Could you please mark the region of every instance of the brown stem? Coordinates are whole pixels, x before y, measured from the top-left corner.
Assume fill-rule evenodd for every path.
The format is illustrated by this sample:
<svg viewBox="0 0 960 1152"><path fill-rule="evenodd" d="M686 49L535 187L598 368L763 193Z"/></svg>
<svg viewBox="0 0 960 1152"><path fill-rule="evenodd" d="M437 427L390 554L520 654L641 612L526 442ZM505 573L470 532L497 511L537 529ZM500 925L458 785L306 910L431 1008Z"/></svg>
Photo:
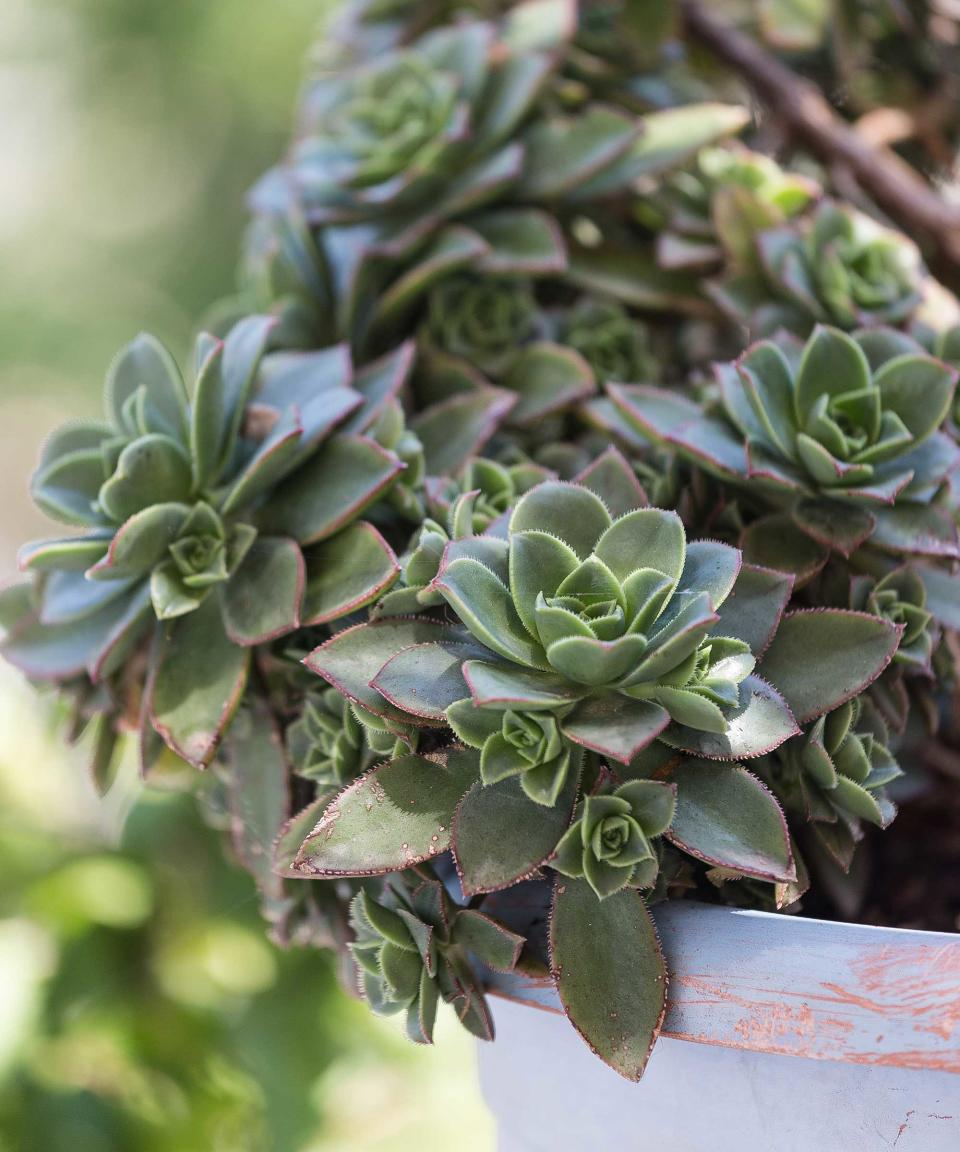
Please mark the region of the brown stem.
<svg viewBox="0 0 960 1152"><path fill-rule="evenodd" d="M914 169L889 149L872 145L839 117L815 85L797 75L746 35L717 21L697 0L680 0L687 31L738 72L798 138L830 165L839 162L849 169L872 197L909 233L922 233L938 248L938 256L960 267L960 207L949 205Z"/></svg>

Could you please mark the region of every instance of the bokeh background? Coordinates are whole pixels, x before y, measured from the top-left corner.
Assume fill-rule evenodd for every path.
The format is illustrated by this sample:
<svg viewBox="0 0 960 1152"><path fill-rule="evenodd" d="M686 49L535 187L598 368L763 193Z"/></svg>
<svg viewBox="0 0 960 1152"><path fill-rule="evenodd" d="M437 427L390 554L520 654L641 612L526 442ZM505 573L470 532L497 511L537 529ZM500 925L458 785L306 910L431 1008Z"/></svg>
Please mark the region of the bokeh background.
<svg viewBox="0 0 960 1152"><path fill-rule="evenodd" d="M226 860L219 839L203 827L189 794L142 791L130 762L107 800L98 802L85 777L85 749L63 747L51 706L0 662L0 1152L434 1152L490 1152L493 1128L478 1095L471 1042L454 1026L441 1027L436 1049L418 1049L339 991L323 956L277 952L265 939L251 882ZM205 307L231 289L244 217L243 192L284 146L306 48L322 24L325 0L0 0L0 582L14 577L16 543L46 531L26 497L26 483L42 436L67 415L97 412L105 367L118 347L145 327L183 356Z"/></svg>

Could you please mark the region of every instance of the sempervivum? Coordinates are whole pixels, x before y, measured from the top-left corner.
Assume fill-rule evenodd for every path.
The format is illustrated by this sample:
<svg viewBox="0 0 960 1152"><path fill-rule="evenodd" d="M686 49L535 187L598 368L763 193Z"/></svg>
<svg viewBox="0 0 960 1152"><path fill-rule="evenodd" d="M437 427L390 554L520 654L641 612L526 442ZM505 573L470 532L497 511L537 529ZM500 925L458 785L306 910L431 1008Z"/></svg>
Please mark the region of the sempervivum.
<svg viewBox="0 0 960 1152"><path fill-rule="evenodd" d="M83 532L25 546L20 564L37 574L31 607L12 629L4 645L5 656L37 680L108 679L155 633L146 664L146 714L156 732L182 757L201 766L209 761L244 687L251 648L305 625L327 622L370 601L392 582L399 570L393 553L374 526L357 519L405 469L401 459L365 433L376 420L377 406L367 401L368 376L355 376L342 346L316 353L264 355L272 321L256 316L235 327L223 342L201 335L197 345L195 383L189 393L175 362L157 341L142 335L118 355L107 378L106 417L102 423L68 424L50 436L32 484L34 499L45 512ZM377 366L386 392L400 388L404 355Z"/></svg>
<svg viewBox="0 0 960 1152"><path fill-rule="evenodd" d="M735 319L746 324L755 335L768 335L783 326L804 336L816 323L827 323L850 330L863 326L906 324L917 310L923 298L925 272L917 249L906 236L883 227L873 219L845 205L824 200L809 218L756 234L758 261L750 272L735 271L708 287L717 303Z"/></svg>
<svg viewBox="0 0 960 1152"><path fill-rule="evenodd" d="M747 497L779 515L752 525L745 549L756 558L772 556L806 578L821 567L832 549L848 556L866 542L891 554L952 558L958 555L957 526L944 501L960 452L947 424L956 391L957 373L903 334L885 328L847 334L834 328L817 328L801 349L790 340L762 341L752 346L739 360L718 370L718 403L702 407L678 395L640 387L610 388L618 410L642 433L664 441L687 459L732 486L744 486Z"/></svg>

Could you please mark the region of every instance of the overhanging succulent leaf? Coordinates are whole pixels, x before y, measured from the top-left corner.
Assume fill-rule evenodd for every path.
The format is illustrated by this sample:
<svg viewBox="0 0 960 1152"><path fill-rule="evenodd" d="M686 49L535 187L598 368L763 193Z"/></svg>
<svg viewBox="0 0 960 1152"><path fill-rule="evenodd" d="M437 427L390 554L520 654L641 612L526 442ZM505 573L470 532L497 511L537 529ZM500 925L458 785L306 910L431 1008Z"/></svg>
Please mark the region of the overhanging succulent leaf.
<svg viewBox="0 0 960 1152"><path fill-rule="evenodd" d="M791 574L795 587L801 587L822 570L829 557L829 549L801 530L790 515L779 513L757 519L745 531L740 541L745 560L758 568Z"/></svg>
<svg viewBox="0 0 960 1152"><path fill-rule="evenodd" d="M71 571L84 571L99 562L105 555L110 543L110 535L93 534L81 536L40 540L22 546L18 552L18 566L21 571L44 571L48 570Z"/></svg>
<svg viewBox="0 0 960 1152"><path fill-rule="evenodd" d="M517 353L504 380L505 387L519 397L510 414L510 423L522 426L530 426L550 414L589 397L596 389L594 374L585 359L573 349L547 342L535 342L524 347Z"/></svg>
<svg viewBox="0 0 960 1152"><path fill-rule="evenodd" d="M477 752L453 749L434 759L406 756L372 769L333 800L303 845L293 868L304 876L373 875L399 871L439 855L449 848L453 816L460 799L479 775Z"/></svg>
<svg viewBox="0 0 960 1152"><path fill-rule="evenodd" d="M565 119L542 120L527 133L524 171L519 190L524 198L534 202L550 200L567 194L614 162L625 153L639 134L641 128L635 119L612 107L596 105L577 116Z"/></svg>
<svg viewBox="0 0 960 1152"><path fill-rule="evenodd" d="M59 624L43 625L34 617L14 629L0 647L0 651L9 662L30 677L42 680L67 681L86 672L94 680L116 668L147 628L151 616L148 590L140 587L126 592L120 599L112 599L96 612Z"/></svg>
<svg viewBox="0 0 960 1152"><path fill-rule="evenodd" d="M369 604L390 587L399 575L400 568L394 553L377 529L367 522L360 521L347 526L343 531L328 539L310 547L305 551L306 581L303 601L302 624L307 625L329 623Z"/></svg>
<svg viewBox="0 0 960 1152"><path fill-rule="evenodd" d="M215 597L208 596L196 610L166 626L160 648L157 667L149 693L148 708L151 723L172 750L197 768L207 767L215 754L224 731L235 713L246 684L250 653L232 642L224 632L219 605Z"/></svg>
<svg viewBox="0 0 960 1152"><path fill-rule="evenodd" d="M677 806L673 821L665 836L683 850L712 865L771 881L795 880L795 871L786 820L775 798L762 783L742 766L688 761L669 769L666 778L677 785Z"/></svg>
<svg viewBox="0 0 960 1152"><path fill-rule="evenodd" d="M231 826L233 843L239 858L255 878L262 895L271 899L279 899L283 892L282 881L273 868L273 847L289 815L288 772L281 735L263 705L253 701L249 706L242 708L232 723L226 743L229 769L228 791L233 819Z"/></svg>
<svg viewBox="0 0 960 1152"><path fill-rule="evenodd" d="M471 909L464 909L458 913L455 919L452 936L453 940L467 951L474 953L488 966L498 971L508 971L515 967L525 941L524 937L509 930L482 912Z"/></svg>
<svg viewBox="0 0 960 1152"><path fill-rule="evenodd" d="M860 612L815 609L791 612L785 616L758 670L785 698L798 722L805 723L833 709L858 694L878 677L892 658L897 648L901 630L886 620Z"/></svg>
<svg viewBox="0 0 960 1152"><path fill-rule="evenodd" d="M616 518L649 504L649 499L634 470L617 448L612 445L576 477L576 482L599 496L612 516Z"/></svg>
<svg viewBox="0 0 960 1152"><path fill-rule="evenodd" d="M562 233L556 222L546 213L533 209L503 209L471 217L470 227L486 241L488 248L479 261L479 265L485 272L535 276L562 272L566 264L566 251Z"/></svg>
<svg viewBox="0 0 960 1152"><path fill-rule="evenodd" d="M734 760L756 757L772 751L800 730L788 705L780 694L756 676L751 676L742 681L740 698L747 697L747 702L735 711L726 714L727 730L722 733L698 730L679 724L671 725L660 737L663 742L690 754L718 760Z"/></svg>
<svg viewBox="0 0 960 1152"><path fill-rule="evenodd" d="M452 845L462 888L467 896L504 889L528 877L548 860L571 820L577 793L579 774L572 766L560 795L551 808L529 799L516 776L486 786L478 780L463 797L455 814Z"/></svg>
<svg viewBox="0 0 960 1152"><path fill-rule="evenodd" d="M609 296L637 309L657 311L675 310L685 314L700 315L713 313L713 307L704 300L697 277L687 272L678 272L662 268L657 261L652 249L635 248L626 253L622 248L611 245L588 249L577 248L570 255L567 277L572 283L585 290Z"/></svg>
<svg viewBox="0 0 960 1152"><path fill-rule="evenodd" d="M610 695L585 702L563 721L563 732L575 743L626 765L662 732L671 721L666 709L649 701L631 699L620 695Z"/></svg>
<svg viewBox="0 0 960 1152"><path fill-rule="evenodd" d="M639 1081L658 1035L666 1012L667 970L656 930L643 898L634 889L625 889L600 901L586 881L561 876L557 879L550 921L550 954L552 973L566 1014L592 1051L626 1079Z"/></svg>

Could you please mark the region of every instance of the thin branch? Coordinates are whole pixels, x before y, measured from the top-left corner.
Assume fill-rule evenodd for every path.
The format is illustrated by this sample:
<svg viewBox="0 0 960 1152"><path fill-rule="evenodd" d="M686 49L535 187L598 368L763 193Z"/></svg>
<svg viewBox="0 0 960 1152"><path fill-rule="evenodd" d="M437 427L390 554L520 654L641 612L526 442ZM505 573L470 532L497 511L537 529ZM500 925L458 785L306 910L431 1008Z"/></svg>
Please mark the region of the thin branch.
<svg viewBox="0 0 960 1152"><path fill-rule="evenodd" d="M887 148L878 147L863 138L834 111L817 86L798 76L749 37L717 21L698 0L680 0L687 31L739 73L794 134L828 164L841 163L851 171L866 191L909 233L922 233L936 246L938 256L960 267L960 207L948 204L909 164Z"/></svg>

